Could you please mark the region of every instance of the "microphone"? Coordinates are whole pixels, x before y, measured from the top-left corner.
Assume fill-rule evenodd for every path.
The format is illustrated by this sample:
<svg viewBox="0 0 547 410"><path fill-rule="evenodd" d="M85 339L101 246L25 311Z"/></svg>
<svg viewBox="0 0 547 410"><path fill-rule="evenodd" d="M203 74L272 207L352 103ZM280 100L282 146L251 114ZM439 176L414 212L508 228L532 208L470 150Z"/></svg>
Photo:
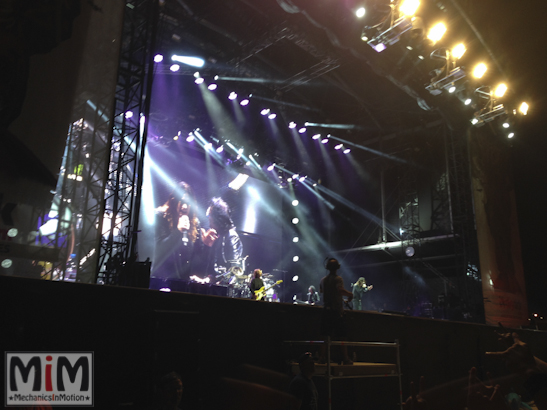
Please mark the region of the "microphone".
<svg viewBox="0 0 547 410"><path fill-rule="evenodd" d="M182 231L182 241L184 246L188 246L189 239L188 234L188 229L184 228ZM181 216L181 222L185 223L183 224L187 226L191 225L190 224L190 221L188 215L185 215Z"/></svg>

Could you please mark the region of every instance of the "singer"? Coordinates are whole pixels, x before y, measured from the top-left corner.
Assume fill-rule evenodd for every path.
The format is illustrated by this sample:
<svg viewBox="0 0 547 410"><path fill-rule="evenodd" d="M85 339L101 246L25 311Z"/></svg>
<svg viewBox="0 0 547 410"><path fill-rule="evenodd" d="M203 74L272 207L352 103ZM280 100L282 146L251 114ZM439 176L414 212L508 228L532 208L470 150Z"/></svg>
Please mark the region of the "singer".
<svg viewBox="0 0 547 410"><path fill-rule="evenodd" d="M155 209L156 217L156 249L152 273L153 277L188 280L192 272L192 266L196 253L200 253L204 241L214 241L216 233L211 230L206 231L200 228L200 222L196 214L197 207L192 188L185 182L181 181L175 187L165 204Z"/></svg>

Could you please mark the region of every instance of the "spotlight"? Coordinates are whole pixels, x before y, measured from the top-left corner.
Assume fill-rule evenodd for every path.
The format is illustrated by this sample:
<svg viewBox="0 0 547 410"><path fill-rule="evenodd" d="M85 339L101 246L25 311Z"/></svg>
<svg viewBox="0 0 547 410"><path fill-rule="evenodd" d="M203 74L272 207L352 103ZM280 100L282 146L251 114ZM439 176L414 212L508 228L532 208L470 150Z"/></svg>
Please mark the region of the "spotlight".
<svg viewBox="0 0 547 410"><path fill-rule="evenodd" d="M127 111L125 114L125 118L128 119L133 117L133 112L131 111Z"/></svg>
<svg viewBox="0 0 547 410"><path fill-rule="evenodd" d="M385 31L379 34L375 37L369 40L365 40L375 51L380 52L384 51L388 45L391 45L397 42L403 34L412 28L412 22L407 17L403 16L395 21L391 27ZM362 39L369 39L364 35L362 35Z"/></svg>
<svg viewBox="0 0 547 410"><path fill-rule="evenodd" d="M347 148L342 152L345 154L347 154L351 152L351 149Z"/></svg>
<svg viewBox="0 0 547 410"><path fill-rule="evenodd" d="M274 163L269 166L267 168L268 171L272 171L274 169L275 165L275 163Z"/></svg>
<svg viewBox="0 0 547 410"><path fill-rule="evenodd" d="M292 129L296 128L297 124L293 122L290 122L288 125L289 128Z"/></svg>
<svg viewBox="0 0 547 410"><path fill-rule="evenodd" d="M512 132L508 134L508 138L510 139L514 137L514 133Z"/></svg>
<svg viewBox="0 0 547 410"><path fill-rule="evenodd" d="M294 256L293 258L293 262L298 262L299 258L299 256ZM293 279L294 281L294 278Z"/></svg>
<svg viewBox="0 0 547 410"><path fill-rule="evenodd" d="M299 219L295 217L295 218L292 219L292 223L296 225L297 224L299 223Z"/></svg>
<svg viewBox="0 0 547 410"><path fill-rule="evenodd" d="M292 241L294 242L292 243L297 243L299 242L299 238L300 237L296 236L294 237L293 237Z"/></svg>
<svg viewBox="0 0 547 410"><path fill-rule="evenodd" d="M272 113L268 115L269 120L270 119L274 119L276 118L276 114L274 113Z"/></svg>
<svg viewBox="0 0 547 410"><path fill-rule="evenodd" d="M235 100L237 98L237 94L235 92L231 92L228 97L231 100Z"/></svg>
<svg viewBox="0 0 547 410"><path fill-rule="evenodd" d="M340 150L343 146L343 144L339 144L334 147L336 150Z"/></svg>
<svg viewBox="0 0 547 410"><path fill-rule="evenodd" d="M301 176L299 179L300 182L302 182L308 177L306 176Z"/></svg>
<svg viewBox="0 0 547 410"><path fill-rule="evenodd" d="M299 178L299 174L293 174L292 178L294 179L298 179Z"/></svg>
<svg viewBox="0 0 547 410"><path fill-rule="evenodd" d="M427 38L433 42L434 43L438 42L446 32L446 26L442 23L438 23L430 29Z"/></svg>
<svg viewBox="0 0 547 410"><path fill-rule="evenodd" d="M415 13L420 4L420 0L404 0L399 7L399 11L403 14L407 16L413 16Z"/></svg>
<svg viewBox="0 0 547 410"><path fill-rule="evenodd" d="M208 87L209 90L213 91L217 89L217 84L213 83L211 84L209 84Z"/></svg>
<svg viewBox="0 0 547 410"><path fill-rule="evenodd" d="M154 58L154 62L159 63L163 61L163 55L159 54L156 54Z"/></svg>
<svg viewBox="0 0 547 410"><path fill-rule="evenodd" d="M181 67L177 64L174 64L170 66L170 71L175 72L177 72L180 68Z"/></svg>
<svg viewBox="0 0 547 410"><path fill-rule="evenodd" d="M224 150L223 145L220 145L216 150L217 153L220 153Z"/></svg>
<svg viewBox="0 0 547 410"><path fill-rule="evenodd" d="M321 136L320 134L316 134L312 136L312 139L315 140L319 139Z"/></svg>
<svg viewBox="0 0 547 410"><path fill-rule="evenodd" d="M364 17L366 13L366 9L363 7L359 7L356 11L355 13L357 18L362 18Z"/></svg>
<svg viewBox="0 0 547 410"><path fill-rule="evenodd" d="M301 134L305 133L306 132L306 128L304 127L301 128L297 131Z"/></svg>
<svg viewBox="0 0 547 410"><path fill-rule="evenodd" d="M184 64L187 65L195 67L203 67L205 63L205 62L202 58L194 57L183 56L173 55L171 58L172 61L176 61Z"/></svg>
<svg viewBox="0 0 547 410"><path fill-rule="evenodd" d="M519 112L523 115L527 115L528 109L529 109L529 105L525 102L522 102L519 108Z"/></svg>
<svg viewBox="0 0 547 410"><path fill-rule="evenodd" d="M473 125L481 126L485 123L489 122L493 120L498 116L506 114L506 111L503 104L499 104L491 109L490 111L482 113L481 111L475 113L475 117L472 121Z"/></svg>
<svg viewBox="0 0 547 410"><path fill-rule="evenodd" d="M323 144L324 144L328 143L329 139L330 138L326 137L322 139L321 142Z"/></svg>
<svg viewBox="0 0 547 410"><path fill-rule="evenodd" d="M292 279L293 282L297 282L299 280L299 276L298 275L294 275Z"/></svg>
<svg viewBox="0 0 547 410"><path fill-rule="evenodd" d="M202 84L204 81L204 79L200 77L201 78L196 78L195 80L195 84Z"/></svg>
<svg viewBox="0 0 547 410"><path fill-rule="evenodd" d="M473 72L473 76L478 79L482 78L486 72L487 70L487 66L483 63L481 63L474 67Z"/></svg>
<svg viewBox="0 0 547 410"><path fill-rule="evenodd" d="M212 143L210 142L205 144L204 143L204 147L207 151L208 150L212 148Z"/></svg>
<svg viewBox="0 0 547 410"><path fill-rule="evenodd" d="M195 139L194 135L190 133L187 137L186 140L188 142L193 142Z"/></svg>
<svg viewBox="0 0 547 410"><path fill-rule="evenodd" d="M270 113L270 109L262 109L260 113L264 116L269 114Z"/></svg>
<svg viewBox="0 0 547 410"><path fill-rule="evenodd" d="M448 89L449 94L450 93L454 93L456 89L456 86L455 85L451 85Z"/></svg>
<svg viewBox="0 0 547 410"><path fill-rule="evenodd" d="M465 105L470 105L472 101L471 98L467 98L464 102Z"/></svg>
<svg viewBox="0 0 547 410"><path fill-rule="evenodd" d="M198 72L194 72L193 76L196 78L199 78L200 77L200 73Z"/></svg>
<svg viewBox="0 0 547 410"><path fill-rule="evenodd" d="M247 99L243 99L240 103L241 106L245 106L249 104L249 100Z"/></svg>
<svg viewBox="0 0 547 410"><path fill-rule="evenodd" d="M497 98L502 98L507 90L507 85L502 83L497 86L494 92L494 96Z"/></svg>
<svg viewBox="0 0 547 410"><path fill-rule="evenodd" d="M464 44L462 43L460 43L453 48L451 54L455 59L460 59L466 51L466 48Z"/></svg>
<svg viewBox="0 0 547 410"><path fill-rule="evenodd" d="M507 122L505 122L502 124L503 128L507 128L506 129L510 127L510 124Z"/></svg>

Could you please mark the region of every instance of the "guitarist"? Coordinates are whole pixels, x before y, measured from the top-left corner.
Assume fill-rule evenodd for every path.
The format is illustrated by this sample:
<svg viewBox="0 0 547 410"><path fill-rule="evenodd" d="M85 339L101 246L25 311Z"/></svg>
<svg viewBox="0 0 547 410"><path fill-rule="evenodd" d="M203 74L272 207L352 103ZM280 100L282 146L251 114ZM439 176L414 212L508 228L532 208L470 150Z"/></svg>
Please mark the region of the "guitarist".
<svg viewBox="0 0 547 410"><path fill-rule="evenodd" d="M255 269L253 272L253 278L250 284L251 296L252 299L256 299L256 294L254 293L264 287L264 283L262 279L262 271L259 269ZM265 300L264 298L261 300Z"/></svg>

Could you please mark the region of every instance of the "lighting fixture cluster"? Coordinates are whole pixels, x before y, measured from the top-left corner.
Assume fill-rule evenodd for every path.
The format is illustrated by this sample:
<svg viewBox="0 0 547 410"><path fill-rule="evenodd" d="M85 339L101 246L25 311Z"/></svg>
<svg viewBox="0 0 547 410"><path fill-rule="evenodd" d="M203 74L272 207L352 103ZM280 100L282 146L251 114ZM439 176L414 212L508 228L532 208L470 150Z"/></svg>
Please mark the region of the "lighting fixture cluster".
<svg viewBox="0 0 547 410"><path fill-rule="evenodd" d="M488 87L471 86L472 82L484 77L489 68L482 61L477 64L468 72L466 68L457 64L467 50L464 44L460 43L451 48L441 47L430 53L430 59L442 61L442 65L430 72L431 78L425 88L433 95L440 95L444 93L457 95L465 105L474 107L476 111L473 116L472 124L479 126L512 112L526 114L528 107L527 103L522 103L519 109L509 109L500 101L507 90L506 84L500 84L488 94L483 90ZM361 36L362 40L367 42L375 51L380 52L399 41L403 35L407 35L412 39L423 39L423 45L431 48L442 39L447 30L443 23L438 23L430 28L425 38L424 22L421 17L414 16L420 5L420 0L391 0L389 15L380 23L371 27L365 26ZM361 10L356 16L361 17L366 14ZM476 89L474 93L467 90L471 87ZM412 50L413 46L409 44L406 49ZM420 54L419 58L423 60L425 58ZM510 138L515 134L509 133Z"/></svg>

